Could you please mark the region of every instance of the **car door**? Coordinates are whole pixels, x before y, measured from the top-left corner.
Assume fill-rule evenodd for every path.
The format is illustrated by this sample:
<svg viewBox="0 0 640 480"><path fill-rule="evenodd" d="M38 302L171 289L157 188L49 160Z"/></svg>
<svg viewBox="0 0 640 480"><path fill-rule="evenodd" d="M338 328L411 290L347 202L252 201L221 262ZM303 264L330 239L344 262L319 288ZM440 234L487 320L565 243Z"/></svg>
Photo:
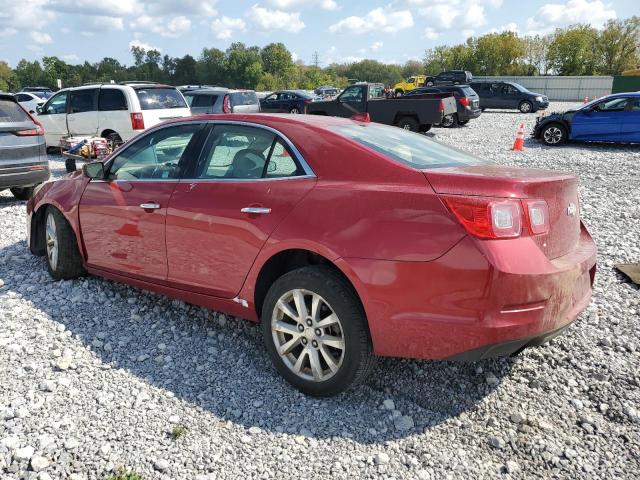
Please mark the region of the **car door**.
<svg viewBox="0 0 640 480"><path fill-rule="evenodd" d="M168 278L172 286L219 297L232 298L238 294L255 259L268 238L277 226L315 184L315 178L296 151L283 137L263 127L247 125L218 123L212 125L200 157L184 179L180 180L172 196L167 214L166 229L166 241L169 270Z"/></svg>
<svg viewBox="0 0 640 480"><path fill-rule="evenodd" d="M68 90L64 90L51 97L47 103L43 107L40 113L38 113L38 119L43 126L45 133L45 139L47 147L58 147L60 139L68 134L67 123L67 107L69 92Z"/></svg>
<svg viewBox="0 0 640 480"><path fill-rule="evenodd" d="M87 89L83 88L70 91L69 106L67 120L69 133L73 136L93 136L98 134L98 122L99 118L97 100L98 102L98 88Z"/></svg>
<svg viewBox="0 0 640 480"><path fill-rule="evenodd" d="M350 117L358 113L365 111L366 91L366 86L362 85L353 85L346 88L343 92L337 99L337 116L346 117Z"/></svg>
<svg viewBox="0 0 640 480"><path fill-rule="evenodd" d="M571 121L571 126L570 139L581 140L590 140L599 141L618 140L622 129L622 122L627 105L628 99L623 97L611 98L579 110L575 113Z"/></svg>
<svg viewBox="0 0 640 480"><path fill-rule="evenodd" d="M629 99L627 108L623 113L622 123L621 128L620 141L636 142L640 142L640 97L634 97Z"/></svg>
<svg viewBox="0 0 640 480"><path fill-rule="evenodd" d="M261 111L271 113L279 111L278 106L278 93L273 93L262 100L261 105Z"/></svg>
<svg viewBox="0 0 640 480"><path fill-rule="evenodd" d="M165 236L165 222L168 202L179 179L181 169L198 139L202 123L191 122L185 124L169 126L155 130L122 149L106 166L107 176L105 181L90 181L82 196L79 207L80 226L89 266L149 281L164 282L167 276L167 266Z"/></svg>

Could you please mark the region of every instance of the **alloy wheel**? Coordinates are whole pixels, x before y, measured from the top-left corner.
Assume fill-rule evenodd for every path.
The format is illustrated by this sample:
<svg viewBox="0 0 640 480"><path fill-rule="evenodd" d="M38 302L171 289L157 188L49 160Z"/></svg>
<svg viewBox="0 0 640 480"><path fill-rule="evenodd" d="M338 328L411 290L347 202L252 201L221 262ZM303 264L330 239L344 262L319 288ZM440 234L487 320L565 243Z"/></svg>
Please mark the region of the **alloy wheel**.
<svg viewBox="0 0 640 480"><path fill-rule="evenodd" d="M298 114L300 113L298 109L294 107L290 110L290 114Z"/></svg>
<svg viewBox="0 0 640 480"><path fill-rule="evenodd" d="M528 102L523 102L520 108L520 111L523 113L529 113L532 109L531 104Z"/></svg>
<svg viewBox="0 0 640 480"><path fill-rule="evenodd" d="M551 144L558 144L562 140L563 134L559 127L549 127L544 131L543 136L546 143Z"/></svg>
<svg viewBox="0 0 640 480"><path fill-rule="evenodd" d="M48 214L46 222L46 245L47 255L51 269L56 271L58 260L58 254L59 250L58 246L57 231L56 227L55 220L52 214Z"/></svg>
<svg viewBox="0 0 640 480"><path fill-rule="evenodd" d="M284 363L294 374L303 379L318 382L325 381L332 377L339 371L344 359L346 348L342 325L334 310L319 294L303 289L295 289L287 292L278 299L272 313L271 324L272 337L277 351Z"/></svg>

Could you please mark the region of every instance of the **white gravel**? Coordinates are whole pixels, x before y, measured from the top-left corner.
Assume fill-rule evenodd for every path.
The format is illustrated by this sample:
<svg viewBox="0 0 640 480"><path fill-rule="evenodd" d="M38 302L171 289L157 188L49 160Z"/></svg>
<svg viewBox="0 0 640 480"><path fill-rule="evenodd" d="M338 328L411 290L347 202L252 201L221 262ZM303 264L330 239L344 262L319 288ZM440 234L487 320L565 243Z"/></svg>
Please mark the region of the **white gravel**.
<svg viewBox="0 0 640 480"><path fill-rule="evenodd" d="M515 358L464 364L383 359L367 384L327 401L307 398L291 389L271 367L255 325L92 276L72 282L52 282L42 259L30 255L24 240L24 202L15 202L8 192L0 193L0 479L100 479L123 467L140 473L144 479L309 478L469 479L474 478L637 478L640 474L640 290L613 269L614 262L640 261L640 146L579 145L549 148L527 139L525 152L509 151L519 123L524 121L529 134L536 116L505 112L487 112L464 128L432 130L437 138L499 163L567 170L580 176L583 216L599 247L599 266L593 303L566 334L543 347L532 349ZM60 157L51 157L55 177L65 173ZM554 104L551 109L565 109L571 104Z"/></svg>

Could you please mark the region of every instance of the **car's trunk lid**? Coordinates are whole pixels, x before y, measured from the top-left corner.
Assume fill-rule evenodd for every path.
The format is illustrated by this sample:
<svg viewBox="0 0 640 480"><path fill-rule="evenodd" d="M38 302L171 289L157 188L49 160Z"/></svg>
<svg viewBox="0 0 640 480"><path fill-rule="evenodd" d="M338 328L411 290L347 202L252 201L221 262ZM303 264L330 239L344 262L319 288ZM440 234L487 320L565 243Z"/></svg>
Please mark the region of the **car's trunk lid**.
<svg viewBox="0 0 640 480"><path fill-rule="evenodd" d="M532 237L544 253L551 259L564 255L571 251L578 242L580 233L580 216L576 176L548 170L495 166L494 165L468 166L423 170L425 176L438 194L545 200L549 209L550 228L548 234L536 235Z"/></svg>

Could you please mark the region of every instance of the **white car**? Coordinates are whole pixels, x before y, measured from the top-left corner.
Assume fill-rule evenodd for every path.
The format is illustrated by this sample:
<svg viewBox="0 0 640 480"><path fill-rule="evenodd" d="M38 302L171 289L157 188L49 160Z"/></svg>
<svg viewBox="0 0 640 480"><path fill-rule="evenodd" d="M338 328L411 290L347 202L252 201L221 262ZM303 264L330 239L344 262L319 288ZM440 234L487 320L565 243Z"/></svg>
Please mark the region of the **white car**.
<svg viewBox="0 0 640 480"><path fill-rule="evenodd" d="M36 113L38 106L42 106L47 100L29 92L19 92L15 94L16 101L27 111L32 114Z"/></svg>
<svg viewBox="0 0 640 480"><path fill-rule="evenodd" d="M37 117L45 129L45 139L47 147L58 147L61 138L68 135L77 136L88 136L97 135L108 139L113 147L129 140L142 131L166 120L190 116L190 110L181 92L173 86L147 82L125 82L121 84L94 84L60 90L47 101L45 105L39 108Z"/></svg>

